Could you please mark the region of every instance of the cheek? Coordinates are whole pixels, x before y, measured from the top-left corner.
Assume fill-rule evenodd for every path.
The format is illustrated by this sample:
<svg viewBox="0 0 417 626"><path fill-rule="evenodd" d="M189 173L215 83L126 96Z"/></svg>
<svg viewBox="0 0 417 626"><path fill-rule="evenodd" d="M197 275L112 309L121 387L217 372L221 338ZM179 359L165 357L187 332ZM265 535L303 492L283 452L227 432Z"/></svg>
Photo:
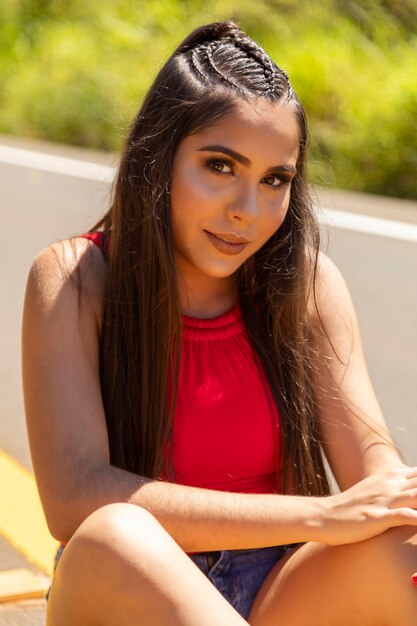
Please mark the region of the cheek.
<svg viewBox="0 0 417 626"><path fill-rule="evenodd" d="M198 215L202 215L206 204L211 201L213 195L208 186L201 176L190 171L191 172L184 172L173 181L171 188L171 207L176 219L179 221L191 219L195 220ZM198 212L195 208L198 207Z"/></svg>
<svg viewBox="0 0 417 626"><path fill-rule="evenodd" d="M186 199L186 196L184 192L184 185L181 178L177 175L174 174L171 186L170 200L171 204L171 210L173 214L177 214L179 209L184 203L184 199Z"/></svg>
<svg viewBox="0 0 417 626"><path fill-rule="evenodd" d="M289 209L290 199L290 190L288 189L282 199L281 203L274 203L270 208L267 214L267 220L266 218L265 228L269 230L273 233L281 226L284 221L286 216Z"/></svg>

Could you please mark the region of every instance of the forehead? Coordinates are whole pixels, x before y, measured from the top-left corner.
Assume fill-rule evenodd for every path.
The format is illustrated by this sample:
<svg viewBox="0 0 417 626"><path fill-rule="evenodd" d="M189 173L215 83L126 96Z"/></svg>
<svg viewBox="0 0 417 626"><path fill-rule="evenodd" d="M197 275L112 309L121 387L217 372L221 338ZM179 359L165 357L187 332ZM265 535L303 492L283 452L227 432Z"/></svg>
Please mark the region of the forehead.
<svg viewBox="0 0 417 626"><path fill-rule="evenodd" d="M277 164L277 158L284 163L296 165L299 147L299 127L293 106L289 104L282 104L259 98L255 101L251 102L240 101L232 111L201 131L187 137L183 142L185 148L197 149L203 144L215 144L228 146L250 158L260 159L271 164Z"/></svg>

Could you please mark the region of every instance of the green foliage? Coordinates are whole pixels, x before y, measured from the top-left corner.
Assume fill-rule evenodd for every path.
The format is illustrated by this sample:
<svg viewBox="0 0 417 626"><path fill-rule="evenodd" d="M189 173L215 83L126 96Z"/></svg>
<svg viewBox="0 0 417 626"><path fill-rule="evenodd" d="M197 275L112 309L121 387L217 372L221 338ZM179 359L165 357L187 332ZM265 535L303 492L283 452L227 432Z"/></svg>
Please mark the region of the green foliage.
<svg viewBox="0 0 417 626"><path fill-rule="evenodd" d="M415 0L220 0L140 0L8 0L0 5L0 131L107 150L120 150L126 130L158 68L179 42L195 26L218 19L233 18L264 46L275 60L290 73L294 87L307 111L311 132L311 171L314 182L417 199L417 5Z"/></svg>

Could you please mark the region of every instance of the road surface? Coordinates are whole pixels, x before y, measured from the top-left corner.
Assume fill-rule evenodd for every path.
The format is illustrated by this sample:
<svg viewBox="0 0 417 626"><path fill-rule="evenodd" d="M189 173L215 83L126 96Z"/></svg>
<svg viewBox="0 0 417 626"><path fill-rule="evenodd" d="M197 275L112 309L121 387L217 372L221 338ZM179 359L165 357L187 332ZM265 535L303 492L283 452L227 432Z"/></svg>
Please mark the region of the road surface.
<svg viewBox="0 0 417 626"><path fill-rule="evenodd" d="M50 242L87 230L104 211L108 203L109 183L103 181L107 167L117 164L114 156L73 148L0 137L0 145L34 152L21 152L23 160L13 164L5 156L0 163L0 213L1 217L0 242L1 323L0 338L0 447L28 469L31 465L26 435L20 380L20 331L23 296L27 272L36 253ZM322 195L322 204L341 210L344 215L369 216L384 226L382 234L374 234L373 227L352 225L352 227L323 227L323 246L340 267L350 288L359 318L371 376L392 434L409 463L417 464L417 271L417 236L408 237L408 233L417 233L417 203L379 198L356 194L328 192ZM47 155L58 155L62 158L57 168ZM105 168L90 170L86 163L95 163ZM47 160L42 162L33 158L36 153ZM392 221L399 223L399 230Z"/></svg>

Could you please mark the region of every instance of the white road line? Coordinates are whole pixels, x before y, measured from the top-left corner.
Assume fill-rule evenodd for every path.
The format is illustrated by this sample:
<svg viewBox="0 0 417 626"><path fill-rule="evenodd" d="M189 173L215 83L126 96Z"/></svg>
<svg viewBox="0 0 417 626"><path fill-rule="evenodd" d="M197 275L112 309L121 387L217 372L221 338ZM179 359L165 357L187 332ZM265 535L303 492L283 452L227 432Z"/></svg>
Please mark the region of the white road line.
<svg viewBox="0 0 417 626"><path fill-rule="evenodd" d="M417 224L402 222L376 217L325 208L320 208L319 213L320 223L333 227L392 238L410 242L417 242Z"/></svg>
<svg viewBox="0 0 417 626"><path fill-rule="evenodd" d="M35 151L6 146L0 146L0 163L10 164L70 176L103 182L109 182L113 178L115 170L109 166L79 160Z"/></svg>
<svg viewBox="0 0 417 626"><path fill-rule="evenodd" d="M30 150L0 145L0 162L69 176L102 182L110 182L114 178L115 168L108 166ZM319 212L320 223L333 227L413 242L417 242L417 225L413 224L331 209L322 207Z"/></svg>

